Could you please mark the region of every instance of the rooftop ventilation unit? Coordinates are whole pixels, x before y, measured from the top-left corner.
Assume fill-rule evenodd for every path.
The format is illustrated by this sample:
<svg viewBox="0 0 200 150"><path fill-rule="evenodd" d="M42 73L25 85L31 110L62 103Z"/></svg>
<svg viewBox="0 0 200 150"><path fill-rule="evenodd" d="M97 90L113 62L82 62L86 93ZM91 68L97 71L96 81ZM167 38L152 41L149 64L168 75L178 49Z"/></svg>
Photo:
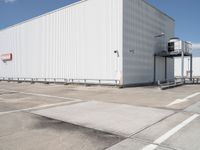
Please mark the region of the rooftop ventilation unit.
<svg viewBox="0 0 200 150"><path fill-rule="evenodd" d="M174 52L179 53L183 51L185 53L191 53L192 47L192 43L181 40L178 38L171 38L168 43L168 51L170 52Z"/></svg>

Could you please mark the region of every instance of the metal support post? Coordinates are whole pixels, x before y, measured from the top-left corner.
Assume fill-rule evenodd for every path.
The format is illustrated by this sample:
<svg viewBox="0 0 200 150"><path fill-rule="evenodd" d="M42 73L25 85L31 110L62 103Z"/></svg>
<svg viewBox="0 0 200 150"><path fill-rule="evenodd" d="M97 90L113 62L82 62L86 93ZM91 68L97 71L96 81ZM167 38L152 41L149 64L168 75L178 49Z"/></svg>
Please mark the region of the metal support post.
<svg viewBox="0 0 200 150"><path fill-rule="evenodd" d="M183 81L184 78L184 51L182 51L181 60L182 64L181 62L181 77Z"/></svg>
<svg viewBox="0 0 200 150"><path fill-rule="evenodd" d="M190 59L190 81L192 81L193 75L193 56L191 54Z"/></svg>
<svg viewBox="0 0 200 150"><path fill-rule="evenodd" d="M165 57L165 81L167 81L167 57Z"/></svg>
<svg viewBox="0 0 200 150"><path fill-rule="evenodd" d="M155 85L156 81L156 55L154 55L154 79L153 80Z"/></svg>

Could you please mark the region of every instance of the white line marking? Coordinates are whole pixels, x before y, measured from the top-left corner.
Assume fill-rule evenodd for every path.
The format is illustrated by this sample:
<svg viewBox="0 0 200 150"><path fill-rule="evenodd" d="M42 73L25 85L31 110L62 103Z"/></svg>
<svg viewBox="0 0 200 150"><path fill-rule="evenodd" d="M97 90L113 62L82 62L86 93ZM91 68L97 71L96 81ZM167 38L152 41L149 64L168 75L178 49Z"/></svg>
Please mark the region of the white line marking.
<svg viewBox="0 0 200 150"><path fill-rule="evenodd" d="M158 146L159 145L150 144L148 145L144 148L141 150L155 150Z"/></svg>
<svg viewBox="0 0 200 150"><path fill-rule="evenodd" d="M84 101L80 99L66 97L62 97L50 95L42 94L35 93L23 92L11 90L1 89L0 90L6 91L15 92L23 94L31 95L36 96L40 96L44 97L55 98L69 100L73 100Z"/></svg>
<svg viewBox="0 0 200 150"><path fill-rule="evenodd" d="M189 101L190 99L199 95L200 93L200 92L196 92L198 93L195 93L186 97L182 99L177 99L171 103L167 105L167 107L181 103Z"/></svg>
<svg viewBox="0 0 200 150"><path fill-rule="evenodd" d="M190 117L178 125L172 129L170 130L166 133L154 141L153 144L148 145L141 150L155 150L158 146L160 144L167 140L169 138L181 129L187 125L191 122L198 117L199 117L199 114L194 114L194 115Z"/></svg>
<svg viewBox="0 0 200 150"><path fill-rule="evenodd" d="M20 112L27 111L31 111L44 108L53 107L62 105L71 104L79 102L83 102L84 101L80 101L76 100L75 102L75 100L73 101L64 102L52 104L43 105L35 107L28 108L15 110L12 111L0 112L0 117L2 115L6 115L7 114Z"/></svg>
<svg viewBox="0 0 200 150"><path fill-rule="evenodd" d="M64 87L64 85L62 85L50 84L49 87Z"/></svg>
<svg viewBox="0 0 200 150"><path fill-rule="evenodd" d="M26 97L14 99L10 99L2 98L0 96L0 102L4 102L13 103L19 102L19 101L31 99L30 97Z"/></svg>

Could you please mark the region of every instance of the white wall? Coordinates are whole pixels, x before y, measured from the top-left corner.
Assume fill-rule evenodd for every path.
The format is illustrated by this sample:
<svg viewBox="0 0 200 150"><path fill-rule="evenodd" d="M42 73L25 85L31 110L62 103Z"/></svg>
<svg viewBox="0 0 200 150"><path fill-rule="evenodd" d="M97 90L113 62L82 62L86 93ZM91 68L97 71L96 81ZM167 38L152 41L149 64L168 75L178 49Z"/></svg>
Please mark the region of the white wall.
<svg viewBox="0 0 200 150"><path fill-rule="evenodd" d="M196 77L200 77L200 57L193 57L193 76ZM175 76L180 77L181 75L181 58L175 58L175 62L174 67L175 65L174 69L175 67ZM190 70L190 58L188 57L187 56L184 60L184 76L190 75L186 73L189 72Z"/></svg>
<svg viewBox="0 0 200 150"><path fill-rule="evenodd" d="M123 66L123 74L124 84L139 83L144 83L153 82L154 76L154 56L155 52L161 51L159 43L160 41L157 42L158 39L154 37L162 33L162 32L166 34L164 38L166 45L169 38L174 37L174 21L170 18L156 9L146 3L142 0L124 0L123 13L124 13L123 24ZM165 74L164 70L165 64L164 65L165 59L163 58L157 58L157 66L156 70L157 70L156 80L165 80ZM174 67L172 59L168 59L168 76L167 74L168 79L174 78L174 72L173 74ZM134 54L130 53L130 50L134 50L136 52Z"/></svg>
<svg viewBox="0 0 200 150"><path fill-rule="evenodd" d="M165 15L142 0L86 0L71 5L55 11L14 26L0 31L0 55L13 52L13 60L6 63L0 61L0 77L29 78L45 78L80 79L116 80L121 80L121 84L127 84L153 82L154 74L154 54L160 50L159 41L154 37L163 32L167 35L164 37L165 42L174 35L174 24L173 20ZM165 76L164 69L164 58L157 58L157 67L156 80L164 80ZM173 77L173 60L168 59L168 79ZM119 57L114 53L115 49L119 51ZM129 51L134 49L134 53L131 52Z"/></svg>
<svg viewBox="0 0 200 150"><path fill-rule="evenodd" d="M49 13L26 22L17 25L4 30L0 31L0 55L6 53L13 53L13 61L5 63L0 60L0 77L11 77L42 78L55 78L78 79L108 79L119 80L121 79L122 65L122 0L87 0L89 1L80 2L56 11L52 13ZM120 54L118 59L115 53L114 55L114 50L118 50Z"/></svg>

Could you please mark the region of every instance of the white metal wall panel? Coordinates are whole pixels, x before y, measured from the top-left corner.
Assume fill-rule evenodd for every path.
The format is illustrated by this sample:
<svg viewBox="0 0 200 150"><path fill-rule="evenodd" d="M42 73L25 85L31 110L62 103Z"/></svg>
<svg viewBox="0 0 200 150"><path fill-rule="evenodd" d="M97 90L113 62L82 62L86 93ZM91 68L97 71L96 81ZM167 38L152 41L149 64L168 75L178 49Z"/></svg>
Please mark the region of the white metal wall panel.
<svg viewBox="0 0 200 150"><path fill-rule="evenodd" d="M55 78L78 79L104 79L119 80L122 72L122 34L122 0L89 0L76 3L56 11L44 15L9 28L0 31L0 54L11 52L13 53L13 61L7 62L0 62L0 77L31 78ZM120 54L118 59L114 51L118 50Z"/></svg>
<svg viewBox="0 0 200 150"><path fill-rule="evenodd" d="M193 76L198 77L200 77L200 57L193 57ZM175 58L174 68L175 70L175 75L176 77L180 77L181 75L181 64L182 66L181 58ZM190 64L190 58L188 57L187 56L184 60L184 76L188 76L189 78Z"/></svg>
<svg viewBox="0 0 200 150"><path fill-rule="evenodd" d="M151 6L142 0L124 0L123 3L123 74L124 84L128 84L143 83L153 82L154 76L154 56L155 52L161 51L159 45L155 36L161 34L162 32L165 33L165 42L167 47L167 42L170 38L174 36L174 21L170 18L156 9ZM157 58L157 71L156 80L165 80L164 66L165 67L164 63L165 59L163 58ZM174 70L173 66L173 60L168 60L168 75L167 74L168 79L174 76L173 71ZM134 54L129 51L134 49Z"/></svg>

